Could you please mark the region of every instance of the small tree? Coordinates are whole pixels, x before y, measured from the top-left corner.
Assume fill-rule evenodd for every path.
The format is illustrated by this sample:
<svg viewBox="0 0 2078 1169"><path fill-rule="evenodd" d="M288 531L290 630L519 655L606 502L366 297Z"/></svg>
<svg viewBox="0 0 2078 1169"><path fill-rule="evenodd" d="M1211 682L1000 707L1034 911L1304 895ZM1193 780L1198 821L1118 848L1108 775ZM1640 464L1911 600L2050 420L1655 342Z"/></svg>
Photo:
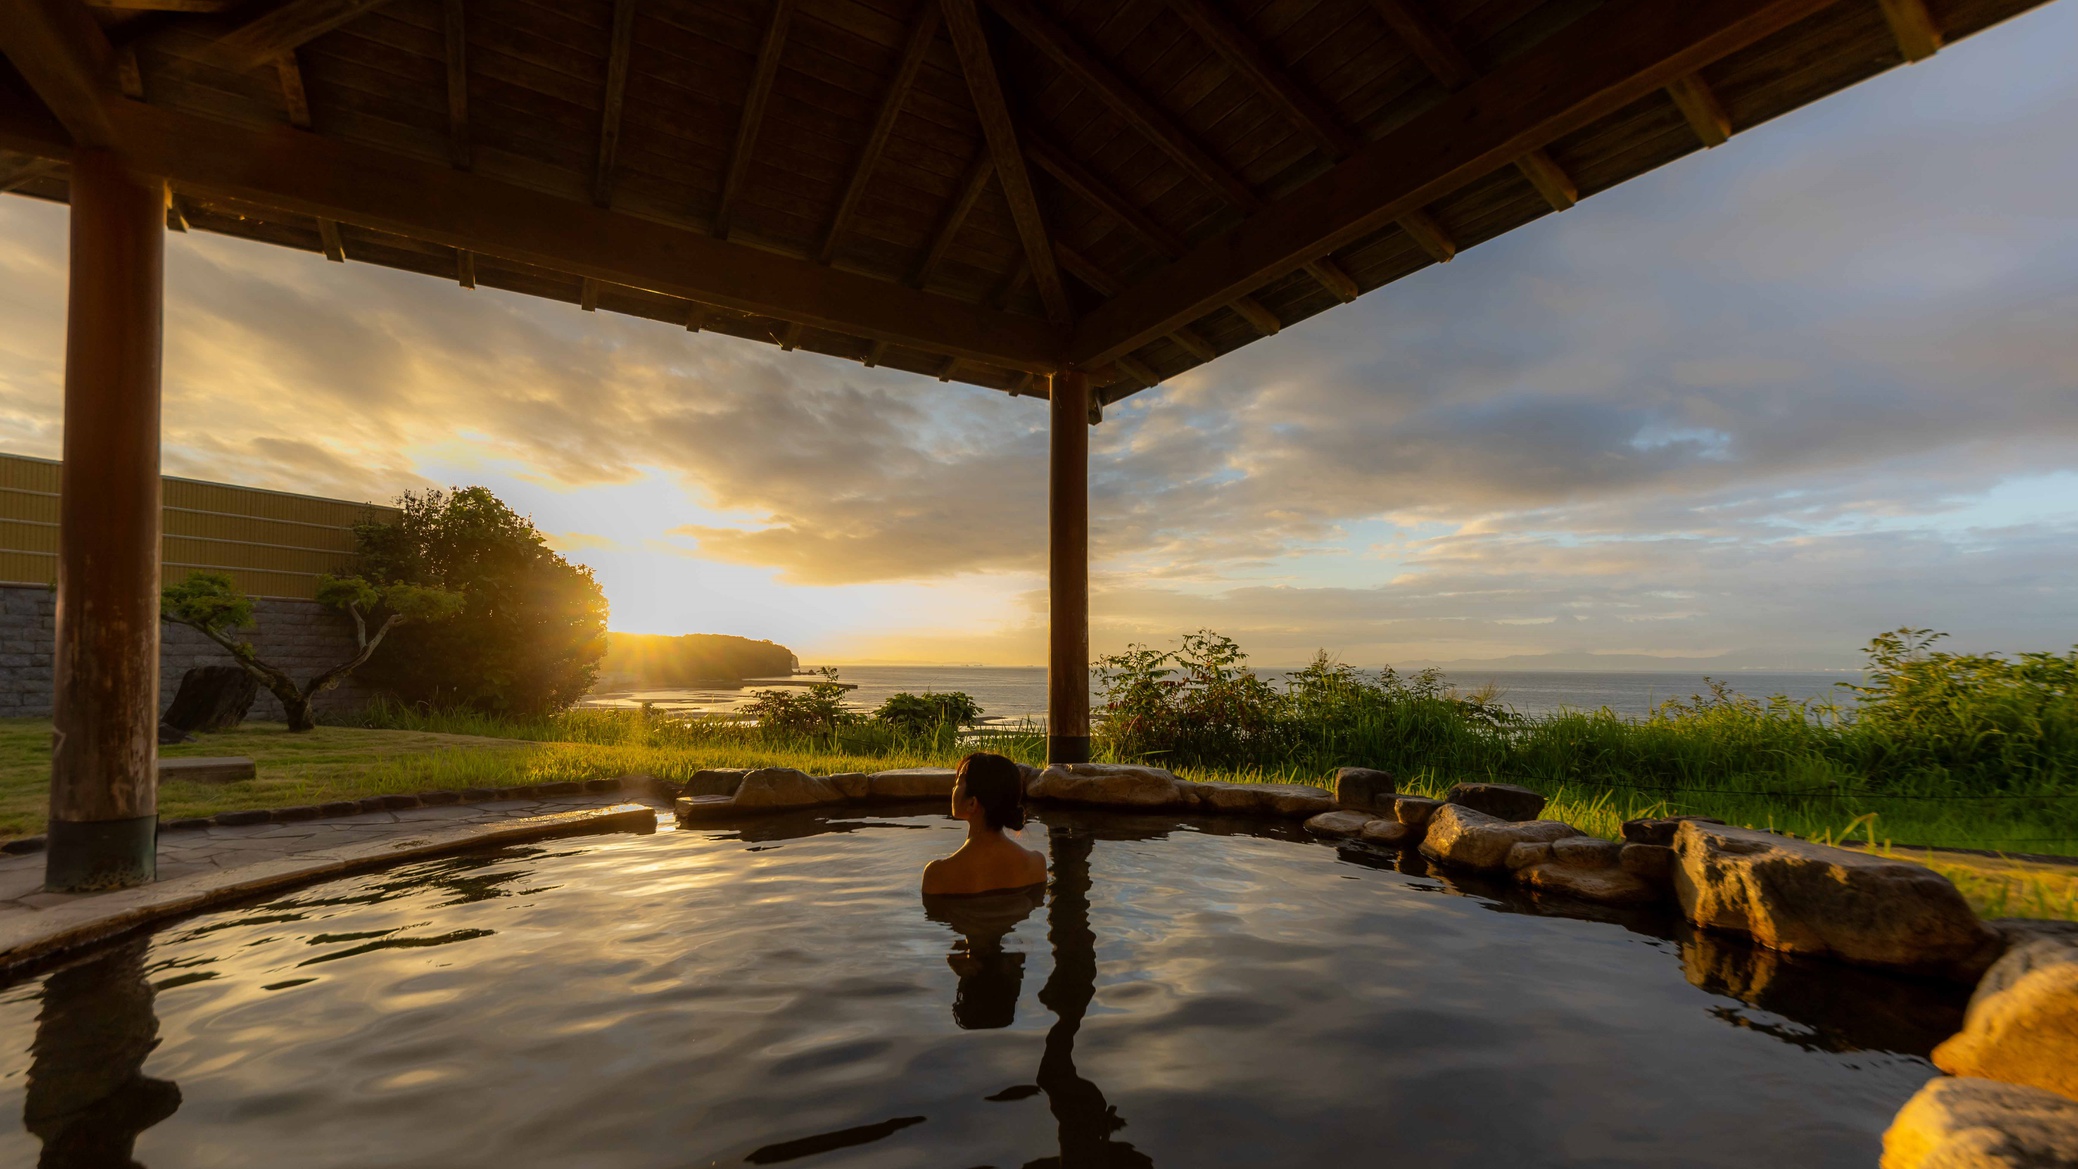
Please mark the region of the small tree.
<svg viewBox="0 0 2078 1169"><path fill-rule="evenodd" d="M392 628L409 621L438 621L452 616L461 609L462 596L449 590L397 583L378 586L361 577L321 577L316 595L320 603L345 611L353 620L358 651L348 660L317 674L301 685L282 670L260 660L249 642L233 638L232 631L253 626L253 604L225 574L195 573L162 591L162 618L194 629L227 651L232 658L282 703L290 732L310 731L316 726L311 704L315 695L332 688L368 660ZM380 612L383 618L371 636L368 627L369 619Z"/></svg>
<svg viewBox="0 0 2078 1169"><path fill-rule="evenodd" d="M843 697L849 687L838 681L838 671L832 667L822 667L817 672L823 680L809 685L803 690L762 689L753 691L751 699L742 709L743 714L755 720L760 730L769 735L790 737L831 735L841 726L860 721L860 716L844 708Z"/></svg>
<svg viewBox="0 0 2078 1169"><path fill-rule="evenodd" d="M970 725L978 721L984 712L982 707L964 692L940 693L928 691L920 695L908 692L899 692L889 696L872 716L876 721L913 735L934 733L948 726L955 728Z"/></svg>

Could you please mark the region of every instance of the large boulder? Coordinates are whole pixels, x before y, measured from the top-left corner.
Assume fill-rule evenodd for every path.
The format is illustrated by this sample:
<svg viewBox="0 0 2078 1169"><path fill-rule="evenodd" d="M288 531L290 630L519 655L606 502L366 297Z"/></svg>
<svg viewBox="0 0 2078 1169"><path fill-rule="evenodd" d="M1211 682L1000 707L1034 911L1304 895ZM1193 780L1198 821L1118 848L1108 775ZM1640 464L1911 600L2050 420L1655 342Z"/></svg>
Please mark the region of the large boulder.
<svg viewBox="0 0 2078 1169"><path fill-rule="evenodd" d="M1422 797L1398 796L1393 804L1392 813L1398 822L1418 832L1424 829L1437 810L1445 806L1443 801Z"/></svg>
<svg viewBox="0 0 2078 1169"><path fill-rule="evenodd" d="M1555 821L1512 822L1454 803L1438 809L1428 823L1421 851L1432 860L1479 870L1498 870L1504 868L1510 848L1519 843L1546 843L1584 834L1570 825Z"/></svg>
<svg viewBox="0 0 2078 1169"><path fill-rule="evenodd" d="M1681 815L1671 817L1641 818L1624 821L1621 827L1622 838L1629 843L1660 846L1671 846L1674 835L1681 823L1691 820L1708 824L1723 824L1722 820L1703 816Z"/></svg>
<svg viewBox="0 0 2078 1169"><path fill-rule="evenodd" d="M1445 795L1445 802L1461 806L1507 821L1528 821L1534 819L1546 803L1545 796L1530 789L1512 784L1485 782L1469 782L1454 785Z"/></svg>
<svg viewBox="0 0 2078 1169"><path fill-rule="evenodd" d="M1336 771L1334 779L1334 800L1340 807L1391 814L1396 791L1396 781L1390 773L1381 770L1359 767L1342 767Z"/></svg>
<svg viewBox="0 0 2078 1169"><path fill-rule="evenodd" d="M1995 1079L2050 1090L2078 1100L2078 938L2041 936L2019 940L1987 971L1970 1000L1962 1030L1935 1049L1932 1062L1953 1075Z"/></svg>
<svg viewBox="0 0 2078 1169"><path fill-rule="evenodd" d="M1336 801L1323 789L1303 784L1253 784L1214 782L1200 782L1189 786L1201 808L1213 811L1294 818L1304 818L1336 809Z"/></svg>
<svg viewBox="0 0 2078 1169"><path fill-rule="evenodd" d="M1180 779L1167 770L1148 766L1079 763L1048 766L1027 792L1033 798L1088 804L1133 807L1169 807L1191 802Z"/></svg>
<svg viewBox="0 0 2078 1169"><path fill-rule="evenodd" d="M1950 881L1922 865L1793 839L1755 830L1686 820L1675 834L1674 888L1685 916L1702 927L1747 934L1762 946L1794 953L1826 955L1847 961L1973 978L1997 946L1997 937L1974 913Z"/></svg>
<svg viewBox="0 0 2078 1169"><path fill-rule="evenodd" d="M258 681L242 667L234 665L193 667L185 671L172 701L161 720L161 725L183 733L227 731L236 728L248 714L258 695Z"/></svg>
<svg viewBox="0 0 2078 1169"><path fill-rule="evenodd" d="M750 770L745 768L710 768L697 770L682 788L681 794L685 796L733 796Z"/></svg>
<svg viewBox="0 0 2078 1169"><path fill-rule="evenodd" d="M906 768L873 773L870 777L869 790L872 797L879 799L920 799L927 798L948 799L952 793L956 777L955 770L947 768Z"/></svg>
<svg viewBox="0 0 2078 1169"><path fill-rule="evenodd" d="M2078 1101L2037 1088L1978 1078L1941 1078L1930 1081L1900 1109L1884 1136L1880 1169L2078 1169Z"/></svg>
<svg viewBox="0 0 2078 1169"><path fill-rule="evenodd" d="M847 772L832 774L824 778L848 800L863 800L870 796L870 777L867 773Z"/></svg>
<svg viewBox="0 0 2078 1169"><path fill-rule="evenodd" d="M778 810L838 802L844 798L842 792L828 781L791 768L766 768L751 771L744 776L734 795L731 805L734 810Z"/></svg>

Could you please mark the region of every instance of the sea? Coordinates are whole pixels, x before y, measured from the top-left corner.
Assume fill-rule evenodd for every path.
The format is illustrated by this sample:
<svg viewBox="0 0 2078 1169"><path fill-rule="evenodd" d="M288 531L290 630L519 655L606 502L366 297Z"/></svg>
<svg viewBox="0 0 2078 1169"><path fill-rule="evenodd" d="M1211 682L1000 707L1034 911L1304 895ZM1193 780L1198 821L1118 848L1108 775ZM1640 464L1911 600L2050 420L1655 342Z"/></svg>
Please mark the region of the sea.
<svg viewBox="0 0 2078 1169"><path fill-rule="evenodd" d="M1491 688L1497 702L1527 716L1543 715L1562 709L1591 711L1605 708L1622 717L1640 718L1671 697L1684 700L1710 692L1705 674L1679 672L1492 671L1453 669L1444 671L1444 680L1464 694ZM876 709L888 696L900 692L965 692L983 708L985 723L1002 726L1043 721L1046 702L1046 670L1038 667L840 666L837 679L849 686L847 705L864 710ZM797 675L786 679L752 679L740 688L664 689L623 691L590 695L581 706L633 708L647 703L660 711L690 714L728 714L742 707L757 689L810 684L817 677ZM1781 694L1797 700L1829 700L1850 706L1853 695L1841 685L1862 681L1857 672L1777 672L1737 671L1712 676L1744 695L1762 699ZM1280 685L1289 671L1261 669L1258 674ZM1093 690L1093 706L1101 700Z"/></svg>

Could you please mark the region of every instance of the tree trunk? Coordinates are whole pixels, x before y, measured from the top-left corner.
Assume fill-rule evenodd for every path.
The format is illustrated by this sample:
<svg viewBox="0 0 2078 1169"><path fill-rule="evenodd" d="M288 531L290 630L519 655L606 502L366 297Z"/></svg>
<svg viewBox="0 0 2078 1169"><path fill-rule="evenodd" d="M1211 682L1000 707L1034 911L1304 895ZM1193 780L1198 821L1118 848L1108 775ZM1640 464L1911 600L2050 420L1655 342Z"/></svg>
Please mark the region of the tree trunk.
<svg viewBox="0 0 2078 1169"><path fill-rule="evenodd" d="M292 690L285 693L277 692L277 696L282 702L287 719L289 731L293 733L313 731L317 725L309 697Z"/></svg>

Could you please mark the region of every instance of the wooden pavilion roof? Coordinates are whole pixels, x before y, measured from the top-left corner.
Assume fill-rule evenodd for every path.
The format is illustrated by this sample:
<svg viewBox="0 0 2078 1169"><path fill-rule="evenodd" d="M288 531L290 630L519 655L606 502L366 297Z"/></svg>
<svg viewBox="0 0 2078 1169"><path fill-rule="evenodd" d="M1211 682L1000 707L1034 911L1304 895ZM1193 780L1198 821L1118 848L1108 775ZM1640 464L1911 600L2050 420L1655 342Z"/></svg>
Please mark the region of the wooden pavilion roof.
<svg viewBox="0 0 2078 1169"><path fill-rule="evenodd" d="M1037 372L1083 367L1110 402L1608 188L2044 2L2031 0L0 0L0 188L61 200L74 144L113 147L172 183L169 226L227 234L1001 389L1044 395Z"/></svg>

